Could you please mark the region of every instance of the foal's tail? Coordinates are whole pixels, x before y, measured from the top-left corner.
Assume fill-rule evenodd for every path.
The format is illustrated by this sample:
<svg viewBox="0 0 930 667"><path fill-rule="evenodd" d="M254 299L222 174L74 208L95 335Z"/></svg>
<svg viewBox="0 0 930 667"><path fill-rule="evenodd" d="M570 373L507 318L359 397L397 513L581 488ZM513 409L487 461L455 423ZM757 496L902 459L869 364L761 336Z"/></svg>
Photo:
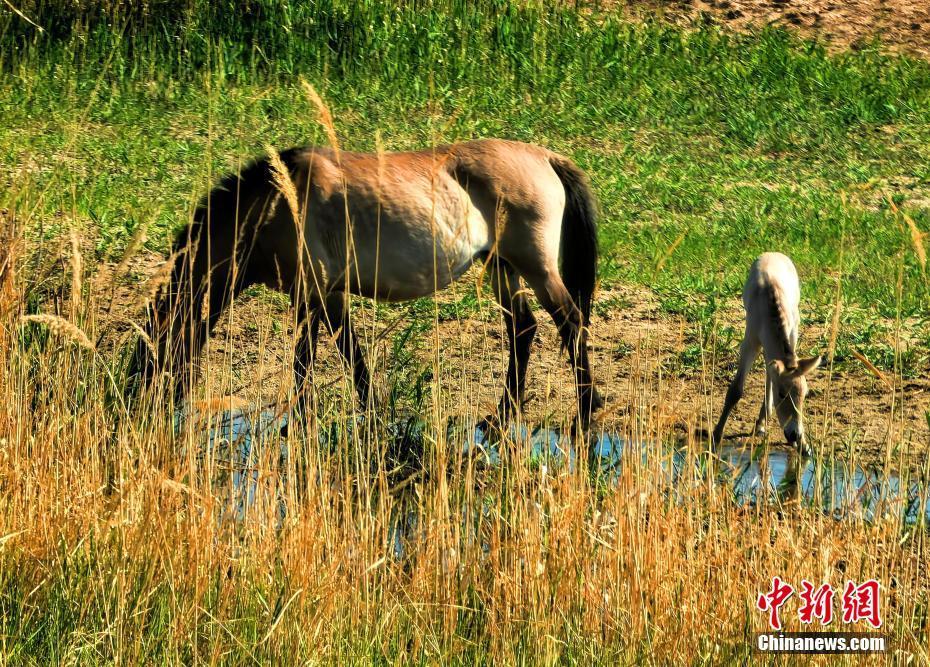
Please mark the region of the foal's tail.
<svg viewBox="0 0 930 667"><path fill-rule="evenodd" d="M566 203L563 215L561 238L561 273L562 279L573 300L582 313L584 327L589 324L592 302L596 284L598 255L598 244L595 220L596 216L596 202L584 172L568 159L552 153L549 158L549 163L561 181L566 193Z"/></svg>

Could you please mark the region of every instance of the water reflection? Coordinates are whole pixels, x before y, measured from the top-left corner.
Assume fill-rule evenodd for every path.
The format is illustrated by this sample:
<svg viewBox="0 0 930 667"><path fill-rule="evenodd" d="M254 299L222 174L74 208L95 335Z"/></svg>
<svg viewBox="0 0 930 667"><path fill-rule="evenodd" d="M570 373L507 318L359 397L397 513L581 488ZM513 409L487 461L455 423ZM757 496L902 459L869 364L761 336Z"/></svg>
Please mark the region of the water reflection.
<svg viewBox="0 0 930 667"><path fill-rule="evenodd" d="M857 467L852 469L842 462L803 458L787 448L750 448L727 445L714 455L656 443L626 441L616 433L602 432L592 436L589 450L582 453L597 477L606 483L619 477L627 466L640 466L675 501L685 502L692 484L705 484L710 478L731 492L734 502L745 507L777 501L818 509L840 519L855 515L867 521L898 517L908 524L930 519L926 487L912 482L904 489L898 473ZM234 410L206 419L179 416L178 425L189 424L196 435L196 456L202 469L211 470L213 493L221 498L224 515L241 519L262 497L276 499L283 517L282 480L268 474L270 470L286 470L289 457L286 441L279 434L287 419L268 410ZM493 437L478 428L451 420L447 427L446 441L465 455L478 458L489 466L501 465L501 452L527 452L530 464L554 471L566 466L570 471L579 464L579 454L567 435L553 428L511 427L503 437ZM418 454L435 435L423 421L413 418L392 423L387 429L390 451ZM360 417L355 422L335 423L320 431L318 445L327 449L365 424ZM415 516L403 520L415 523Z"/></svg>

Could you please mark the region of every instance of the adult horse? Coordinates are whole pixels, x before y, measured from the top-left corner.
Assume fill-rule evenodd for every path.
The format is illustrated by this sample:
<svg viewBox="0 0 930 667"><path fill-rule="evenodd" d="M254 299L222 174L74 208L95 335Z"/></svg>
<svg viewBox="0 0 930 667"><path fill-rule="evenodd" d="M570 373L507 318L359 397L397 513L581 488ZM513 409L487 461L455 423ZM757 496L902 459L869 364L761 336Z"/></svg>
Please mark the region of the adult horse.
<svg viewBox="0 0 930 667"><path fill-rule="evenodd" d="M375 154L346 152L325 148L296 148L255 161L238 174L225 177L200 203L190 224L176 238L169 280L148 310L144 328L149 339L139 338L129 369L145 385L167 370L179 398L190 384L189 368L225 307L246 287L260 283L289 294L298 316L299 330L294 365L296 396L301 397L314 357L320 319L329 328L351 369L360 402L369 401L370 375L349 318L348 293L395 302L430 295L462 276L475 260L486 262L495 296L503 310L510 345L506 387L496 415L503 420L511 418L523 399L527 361L538 324L519 285L522 276L556 324L575 375L579 413L583 427L602 401L593 383L586 338L596 277L597 251L594 199L582 171L568 159L536 145L489 139L419 151Z"/></svg>

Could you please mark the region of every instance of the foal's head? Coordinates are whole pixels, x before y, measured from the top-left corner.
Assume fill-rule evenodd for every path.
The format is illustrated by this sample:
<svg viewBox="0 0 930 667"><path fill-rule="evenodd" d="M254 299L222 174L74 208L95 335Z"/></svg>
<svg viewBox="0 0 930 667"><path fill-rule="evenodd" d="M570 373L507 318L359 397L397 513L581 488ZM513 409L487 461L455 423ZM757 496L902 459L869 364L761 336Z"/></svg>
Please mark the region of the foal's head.
<svg viewBox="0 0 930 667"><path fill-rule="evenodd" d="M821 364L821 356L798 360L794 364L786 365L782 360L774 360L769 364L768 371L773 380L774 390L774 400L776 412L787 441L800 447L805 444L805 438L803 422L803 404L808 391L806 375Z"/></svg>

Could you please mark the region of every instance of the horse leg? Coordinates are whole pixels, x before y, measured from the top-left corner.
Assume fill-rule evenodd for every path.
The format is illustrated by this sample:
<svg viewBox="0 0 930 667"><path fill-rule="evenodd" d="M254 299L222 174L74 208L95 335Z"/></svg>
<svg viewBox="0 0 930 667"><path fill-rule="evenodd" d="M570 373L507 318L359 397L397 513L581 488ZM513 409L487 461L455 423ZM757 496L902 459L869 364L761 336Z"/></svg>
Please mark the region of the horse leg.
<svg viewBox="0 0 930 667"><path fill-rule="evenodd" d="M588 353L587 331L583 324L581 312L574 302L556 270L552 269L540 274L524 275L542 305L552 318L559 332L563 345L568 352L570 365L574 372L577 392L578 408L582 429L587 429L593 412L603 406L604 401L594 385Z"/></svg>
<svg viewBox="0 0 930 667"><path fill-rule="evenodd" d="M740 349L739 367L736 374L728 388L722 412L712 436L712 444L716 446L721 442L724 427L733 409L743 395L746 377L759 353L761 347L756 339L747 331Z"/></svg>
<svg viewBox="0 0 930 667"><path fill-rule="evenodd" d="M307 390L307 381L311 378L313 370L317 345L321 310L320 306L314 306L304 303L297 306L297 322L298 336L295 347L295 353L293 365L294 383L294 418L299 421L304 420L307 414L308 398L306 394Z"/></svg>
<svg viewBox="0 0 930 667"><path fill-rule="evenodd" d="M495 298L502 308L509 346L509 361L505 389L499 404L497 415L504 424L513 417L522 406L527 366L533 341L537 330L537 321L533 314L525 297L520 290L519 276L513 266L496 256L491 262L491 280Z"/></svg>
<svg viewBox="0 0 930 667"><path fill-rule="evenodd" d="M324 301L324 320L330 333L336 336L337 345L342 356L353 372L353 379L360 403L363 408L367 407L370 395L371 378L369 370L364 359L364 354L351 324L349 304L345 292L334 292L327 295Z"/></svg>

